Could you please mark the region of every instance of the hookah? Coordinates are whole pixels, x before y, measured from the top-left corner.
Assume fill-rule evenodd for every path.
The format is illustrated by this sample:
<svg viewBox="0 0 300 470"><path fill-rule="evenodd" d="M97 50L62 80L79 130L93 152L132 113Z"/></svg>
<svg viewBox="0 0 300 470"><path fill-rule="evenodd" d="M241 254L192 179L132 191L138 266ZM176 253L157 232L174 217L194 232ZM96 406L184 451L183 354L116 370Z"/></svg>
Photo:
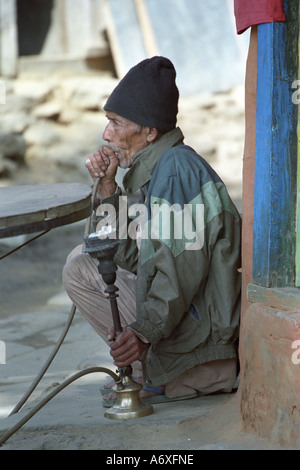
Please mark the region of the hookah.
<svg viewBox="0 0 300 470"><path fill-rule="evenodd" d="M122 240L110 238L101 239L101 234L93 233L84 237L85 247L83 251L87 253L92 257L98 259L98 270L102 278L106 285L105 293L107 293L110 303L116 339L121 334L122 330L117 303L118 292L118 287L115 286L117 266L113 259ZM124 419L141 417L149 415L153 413L153 406L142 404L139 397L139 392L143 387L132 379L132 368L130 364L119 369L119 379L116 384L112 389L116 394L117 398L116 404L105 413L106 417L112 419ZM109 225L106 234L110 235L113 233Z"/></svg>
<svg viewBox="0 0 300 470"><path fill-rule="evenodd" d="M104 416L109 419L120 420L130 419L148 416L153 413L153 407L142 403L139 397L139 392L143 387L132 379L132 370L131 365L122 368L115 373L109 369L102 367L92 367L83 370L75 374L63 382L51 392L5 433L0 438L0 447L54 397L72 383L85 375L93 373L105 373L109 375L114 379L116 384L112 389L116 394L117 398L115 404L106 412ZM105 293L107 293L110 303L112 316L116 337L122 332L117 302L118 293L118 289L115 285L117 266L113 259L122 240L111 236L113 232L111 226L102 227L102 231L93 233L86 235L89 231L91 217L86 222L84 239L85 247L83 251L99 261L98 268L99 273L106 285ZM37 386L52 362L60 347L70 327L76 311L76 307L72 305L69 317L64 329L58 341L48 359L27 391L11 412L9 416L16 414L22 407ZM92 203L94 199L98 178L94 184Z"/></svg>

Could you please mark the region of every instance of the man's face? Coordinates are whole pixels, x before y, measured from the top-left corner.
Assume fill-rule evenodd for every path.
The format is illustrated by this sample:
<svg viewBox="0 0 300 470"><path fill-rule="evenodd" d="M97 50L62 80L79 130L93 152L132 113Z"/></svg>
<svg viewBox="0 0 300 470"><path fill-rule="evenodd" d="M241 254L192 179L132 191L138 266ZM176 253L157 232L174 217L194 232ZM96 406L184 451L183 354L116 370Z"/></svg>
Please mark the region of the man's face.
<svg viewBox="0 0 300 470"><path fill-rule="evenodd" d="M114 151L116 156L119 160L121 168L128 168L132 166L133 161L132 156L137 152L148 145L147 136L147 132L145 127L139 126L135 123L113 112L107 111L106 116L109 121L103 133L103 139L108 142L108 146Z"/></svg>

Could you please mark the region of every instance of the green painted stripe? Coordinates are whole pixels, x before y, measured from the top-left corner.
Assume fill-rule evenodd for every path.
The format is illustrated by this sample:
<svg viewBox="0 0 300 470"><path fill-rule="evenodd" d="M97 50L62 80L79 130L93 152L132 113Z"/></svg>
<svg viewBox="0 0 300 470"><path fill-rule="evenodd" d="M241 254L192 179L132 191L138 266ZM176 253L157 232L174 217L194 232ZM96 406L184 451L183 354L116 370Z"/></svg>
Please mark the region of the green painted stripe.
<svg viewBox="0 0 300 470"><path fill-rule="evenodd" d="M210 221L224 211L231 213L238 220L239 215L228 194L226 188L222 182L216 183L210 181L202 187L202 192L186 205L184 210L178 205L171 205L166 199L155 197L151 197L152 218L146 223L143 229L140 253L140 260L142 264L151 259L156 254L150 237L158 239L170 249L174 257L176 257L185 250L194 250L202 248L205 228ZM194 236L197 231L197 238Z"/></svg>

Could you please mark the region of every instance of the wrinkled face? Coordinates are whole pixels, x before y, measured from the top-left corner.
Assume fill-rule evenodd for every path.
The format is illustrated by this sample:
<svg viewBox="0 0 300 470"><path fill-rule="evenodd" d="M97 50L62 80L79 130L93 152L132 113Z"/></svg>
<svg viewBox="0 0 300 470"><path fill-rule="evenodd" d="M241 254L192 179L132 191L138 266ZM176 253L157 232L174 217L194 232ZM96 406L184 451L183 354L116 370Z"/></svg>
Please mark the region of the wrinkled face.
<svg viewBox="0 0 300 470"><path fill-rule="evenodd" d="M114 151L116 156L119 160L119 166L122 168L127 168L131 167L133 162L132 157L134 154L149 144L147 137L147 128L140 126L133 122L113 112L107 111L106 116L109 121L103 133L103 139L107 142L109 147Z"/></svg>

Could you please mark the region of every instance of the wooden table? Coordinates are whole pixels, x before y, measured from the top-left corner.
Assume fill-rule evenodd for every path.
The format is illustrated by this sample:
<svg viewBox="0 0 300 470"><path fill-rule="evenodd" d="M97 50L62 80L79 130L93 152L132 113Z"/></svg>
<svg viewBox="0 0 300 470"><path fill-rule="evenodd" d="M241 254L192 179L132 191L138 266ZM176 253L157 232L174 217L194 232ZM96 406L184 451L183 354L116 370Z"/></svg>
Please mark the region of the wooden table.
<svg viewBox="0 0 300 470"><path fill-rule="evenodd" d="M8 237L42 231L79 221L89 216L91 212L91 195L92 191L90 187L86 185L77 183L60 183L58 184L31 185L4 187L0 189L0 238Z"/></svg>

